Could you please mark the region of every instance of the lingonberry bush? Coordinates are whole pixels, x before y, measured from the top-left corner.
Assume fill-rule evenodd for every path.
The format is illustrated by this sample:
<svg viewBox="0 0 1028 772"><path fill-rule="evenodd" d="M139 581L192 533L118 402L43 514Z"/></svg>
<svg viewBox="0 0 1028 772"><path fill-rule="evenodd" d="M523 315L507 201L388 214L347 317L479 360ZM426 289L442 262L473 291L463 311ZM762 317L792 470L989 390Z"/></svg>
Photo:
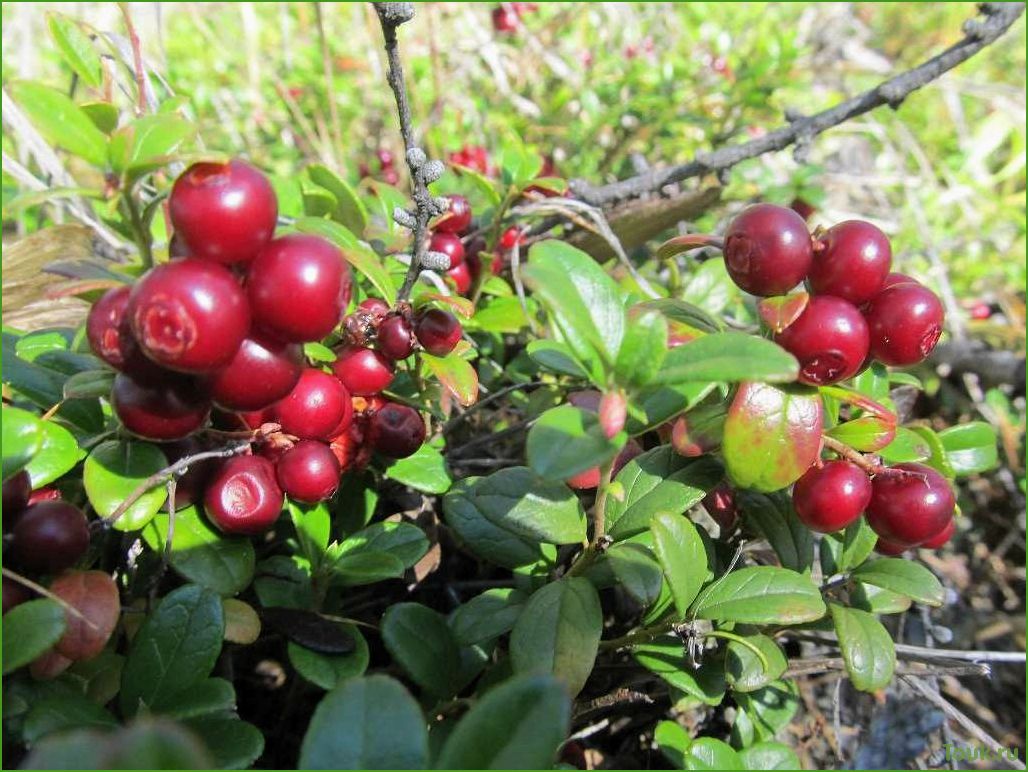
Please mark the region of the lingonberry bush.
<svg viewBox="0 0 1028 772"><path fill-rule="evenodd" d="M287 214L271 177L245 159L204 149L175 97L155 95L139 60L121 85L138 100L123 106L100 57L102 40L63 15L49 20L58 48L92 97L84 102L39 82L16 82L9 89L26 131L98 173L103 189L45 189L47 198L78 200L90 226L90 253L46 265L89 310L73 329L3 330L4 740L28 766L196 768L296 764L303 768L545 768L586 765L581 719L616 703L663 701L671 710L635 730L676 769L791 768L801 763L784 730L800 706L799 677L842 672L856 690L877 693L895 680L964 672L931 650L896 646L891 616L944 604L945 587L920 558L944 547L960 525L956 481L996 466L996 436L989 423L905 423L895 389L920 390L922 366L946 332L945 305L929 286L894 270L890 238L871 222L853 219L810 227L802 208L757 201L726 216L714 233L658 238L646 255L627 255L604 216L596 189L572 189L549 159L512 137L497 152L469 143L442 163L419 147L399 52L399 30L415 11L408 3L378 3L403 156L382 149L354 186L343 171L318 163L303 167L300 210ZM495 33L517 37L537 6L506 2L491 10ZM1018 14L993 8L974 46L999 36ZM899 78L861 111L924 84ZM613 184L612 200L640 195L639 179ZM56 224L24 239L26 251L67 227ZM580 247L583 231L603 242L595 255ZM290 684L286 691L258 692L257 680ZM648 182L651 194L692 173ZM807 126L806 139L835 124Z"/></svg>

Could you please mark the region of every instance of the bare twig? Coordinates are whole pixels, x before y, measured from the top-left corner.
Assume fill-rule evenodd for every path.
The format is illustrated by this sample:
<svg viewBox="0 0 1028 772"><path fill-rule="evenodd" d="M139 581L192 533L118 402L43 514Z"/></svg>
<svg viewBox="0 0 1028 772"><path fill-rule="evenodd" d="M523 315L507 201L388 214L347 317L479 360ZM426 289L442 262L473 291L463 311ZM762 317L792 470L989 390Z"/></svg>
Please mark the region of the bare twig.
<svg viewBox="0 0 1028 772"><path fill-rule="evenodd" d="M700 154L693 160L683 164L650 171L612 184L596 187L578 179L572 182L572 189L581 200L594 205L601 205L658 191L667 185L687 179L725 171L744 161L767 153L779 151L798 142L805 142L831 128L883 105L897 108L908 95L930 83L971 57L1002 36L1024 11L1025 4L991 2L980 5L980 18L970 19L964 24L964 37L952 46L918 66L883 82L874 88L825 111L793 121L757 139L738 145L725 147L713 152Z"/></svg>
<svg viewBox="0 0 1028 772"><path fill-rule="evenodd" d="M144 115L147 110L147 100L146 77L141 49L141 43L132 20L128 2L119 2L118 4L123 16L132 52L134 68L134 75L137 87L137 115Z"/></svg>

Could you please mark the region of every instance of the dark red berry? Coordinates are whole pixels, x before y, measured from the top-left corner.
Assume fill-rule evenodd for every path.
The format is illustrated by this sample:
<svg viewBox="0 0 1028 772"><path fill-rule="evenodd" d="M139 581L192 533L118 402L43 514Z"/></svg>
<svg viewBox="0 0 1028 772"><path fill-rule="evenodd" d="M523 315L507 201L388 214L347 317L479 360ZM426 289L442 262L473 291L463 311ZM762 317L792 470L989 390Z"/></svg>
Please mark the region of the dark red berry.
<svg viewBox="0 0 1028 772"><path fill-rule="evenodd" d="M169 200L169 209L176 236L182 240L190 256L224 263L251 261L271 239L276 225L278 210L276 195L269 181L258 169L238 159L227 163L198 163L188 168L175 182Z"/></svg>
<svg viewBox="0 0 1028 772"><path fill-rule="evenodd" d="M859 306L873 298L882 288L891 267L891 247L887 236L878 228L869 222L858 220L849 220L834 225L823 234L815 251L808 278L813 293L836 296Z"/></svg>
<svg viewBox="0 0 1028 772"><path fill-rule="evenodd" d="M226 461L208 486L204 499L204 507L208 517L224 533L252 535L261 533L271 527L278 518L284 503L283 493L277 482L274 464L267 459L259 456L239 456Z"/></svg>
<svg viewBox="0 0 1028 772"><path fill-rule="evenodd" d="M476 236L467 243L465 247L465 265L468 269L469 274L472 281L477 280L482 271L482 262L481 253L485 249L486 245L485 239L480 236Z"/></svg>
<svg viewBox="0 0 1028 772"><path fill-rule="evenodd" d="M906 274L895 272L893 272L888 274L882 286L882 290L901 284L920 284L917 280Z"/></svg>
<svg viewBox="0 0 1028 772"><path fill-rule="evenodd" d="M799 520L812 530L823 533L832 533L848 526L860 517L871 499L872 487L867 475L858 465L846 460L828 461L820 467L811 467L795 484L793 491L793 503Z"/></svg>
<svg viewBox="0 0 1028 772"><path fill-rule="evenodd" d="M939 533L923 542L919 546L926 549L936 549L940 548L950 540L955 532L955 520L951 519L947 525Z"/></svg>
<svg viewBox="0 0 1028 772"><path fill-rule="evenodd" d="M601 480L601 472L598 465L572 476L564 481L568 486L577 490L589 490L597 487ZM635 439L629 439L625 445L615 458L612 470L612 475L616 475L627 463L644 451Z"/></svg>
<svg viewBox="0 0 1028 772"><path fill-rule="evenodd" d="M172 374L163 384L143 384L124 373L119 373L115 379L111 395L111 404L115 414L128 431L141 437L154 440L174 440L184 438L201 428L207 420L211 406L204 391L196 381Z"/></svg>
<svg viewBox="0 0 1028 772"><path fill-rule="evenodd" d="M177 479L175 494L175 509L181 509L202 500L207 484L222 465L218 458L207 458L190 464L187 471ZM182 440L162 444L161 449L170 465L182 459L215 449L196 437L190 437Z"/></svg>
<svg viewBox="0 0 1028 772"><path fill-rule="evenodd" d="M941 336L944 317L944 310L937 296L923 285L906 283L893 286L881 292L869 303L864 312L870 332L870 352L873 357L886 365L903 366L915 364L922 361L931 353Z"/></svg>
<svg viewBox="0 0 1028 772"><path fill-rule="evenodd" d="M815 385L832 384L855 375L860 369L867 357L869 345L867 324L858 309L847 301L829 296L815 296L810 299L807 306L798 318L774 338L776 342L796 357L800 364L799 381Z"/></svg>
<svg viewBox="0 0 1028 772"><path fill-rule="evenodd" d="M314 503L331 498L338 486L341 472L339 462L330 447L325 443L309 440L305 440L298 443L281 455L276 464L276 474L280 486L287 496L296 501L307 503Z"/></svg>
<svg viewBox="0 0 1028 772"><path fill-rule="evenodd" d="M748 293L758 296L771 296L785 294L805 278L810 268L813 252L811 239L804 219L791 209L769 204L757 204L746 208L729 224L724 237L724 257L727 270L736 285Z"/></svg>
<svg viewBox="0 0 1028 772"><path fill-rule="evenodd" d="M120 334L132 288L127 285L108 290L90 309L86 322L86 334L91 348L95 355L116 369L123 369L124 355Z"/></svg>
<svg viewBox="0 0 1028 772"><path fill-rule="evenodd" d="M739 512L735 496L735 491L725 482L721 482L702 499L703 507L715 522L719 525L722 537L734 530L739 518Z"/></svg>
<svg viewBox="0 0 1028 772"><path fill-rule="evenodd" d="M388 313L390 308L388 303L382 299L370 297L358 304L358 308L378 318L382 318Z"/></svg>
<svg viewBox="0 0 1028 772"><path fill-rule="evenodd" d="M875 476L872 482L872 496L867 511L867 523L882 538L891 543L908 547L915 546L939 534L951 522L955 507L955 496L947 480L934 469L921 464L903 463L884 470Z"/></svg>
<svg viewBox="0 0 1028 772"><path fill-rule="evenodd" d="M296 342L317 341L329 334L339 323L351 296L352 282L350 271L340 250L322 237L303 234L291 234L273 240L255 259L248 272L247 289L255 324L281 339Z"/></svg>
<svg viewBox="0 0 1028 772"><path fill-rule="evenodd" d="M449 200L449 209L438 218L432 226L435 231L458 235L462 234L470 227L472 219L472 211L468 200L463 196L456 194L452 194L445 197Z"/></svg>
<svg viewBox="0 0 1028 772"><path fill-rule="evenodd" d="M250 328L250 313L245 294L230 271L222 265L194 258L186 258L157 266L146 273L137 283L131 293L126 311L135 339L148 357L162 366L183 372L206 373L226 366L232 359Z"/></svg>
<svg viewBox="0 0 1028 772"><path fill-rule="evenodd" d="M47 573L55 573L71 566L82 557L89 545L89 532L87 519L81 510L65 501L43 502L29 506L18 520L12 532L11 552L17 563L29 570Z"/></svg>
<svg viewBox="0 0 1028 772"><path fill-rule="evenodd" d="M2 579L2 613L5 615L13 608L29 600L32 596L31 592L21 584L5 576Z"/></svg>
<svg viewBox="0 0 1028 772"><path fill-rule="evenodd" d="M445 356L453 350L461 338L462 330L461 325L453 314L440 309L429 309L420 313L415 322L415 334L422 347L430 354L437 356Z"/></svg>
<svg viewBox="0 0 1028 772"><path fill-rule="evenodd" d="M29 504L30 496L32 492L29 473L23 469L13 475L2 483L2 510L5 529L12 527L17 518Z"/></svg>
<svg viewBox="0 0 1028 772"><path fill-rule="evenodd" d="M428 247L430 251L438 252L447 256L450 261L449 268L451 269L462 263L464 259L464 247L459 237L449 232L436 232L432 237Z"/></svg>
<svg viewBox="0 0 1028 772"><path fill-rule="evenodd" d="M376 342L379 351L388 358L394 360L402 360L410 356L414 349L415 342L412 327L406 318L397 314L386 318L379 325Z"/></svg>
<svg viewBox="0 0 1028 772"><path fill-rule="evenodd" d="M448 283L452 285L457 294L461 295L465 295L470 291L473 279L469 264L465 261L446 272L445 276Z"/></svg>
<svg viewBox="0 0 1028 772"><path fill-rule="evenodd" d="M345 428L352 419L352 407L350 394L337 377L314 368L305 368L296 385L289 394L274 406L275 418L285 433L304 439L327 439Z"/></svg>
<svg viewBox="0 0 1028 772"><path fill-rule="evenodd" d="M406 405L389 402L371 415L368 430L368 440L375 450L385 456L392 458L405 458L416 452L424 442L426 435L426 429L423 419L417 411Z"/></svg>
<svg viewBox="0 0 1028 772"><path fill-rule="evenodd" d="M245 339L228 366L212 375L207 381L212 400L223 409L238 411L251 411L270 406L290 392L298 380L304 363L302 348L300 344L281 342L266 335L256 334Z"/></svg>
<svg viewBox="0 0 1028 772"><path fill-rule="evenodd" d="M504 3L497 7L492 12L492 23L496 31L505 34L510 34L516 31L520 25L520 18L518 14L509 3Z"/></svg>
<svg viewBox="0 0 1028 772"><path fill-rule="evenodd" d="M362 347L352 347L340 351L336 360L332 365L333 372L353 396L369 396L380 392L389 386L393 378L394 370L392 362L378 351Z"/></svg>
<svg viewBox="0 0 1028 772"><path fill-rule="evenodd" d="M889 556L898 556L903 554L909 547L903 545L895 544L884 539L878 538L874 547L875 551L881 554Z"/></svg>

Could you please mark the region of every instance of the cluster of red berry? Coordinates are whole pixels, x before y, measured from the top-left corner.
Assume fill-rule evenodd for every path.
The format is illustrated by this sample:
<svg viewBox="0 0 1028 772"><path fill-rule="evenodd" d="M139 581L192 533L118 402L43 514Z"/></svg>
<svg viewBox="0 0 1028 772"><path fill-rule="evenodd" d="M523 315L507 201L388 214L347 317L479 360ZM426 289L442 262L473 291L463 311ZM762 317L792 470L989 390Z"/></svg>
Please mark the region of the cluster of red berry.
<svg viewBox="0 0 1028 772"><path fill-rule="evenodd" d="M467 295L480 269L478 254L484 246L484 241L476 236L466 246L462 238L470 230L473 215L469 202L464 196L456 194L446 196L449 202L449 209L432 223L432 229L428 249L446 256L449 260L449 266L444 275L459 295Z"/></svg>
<svg viewBox="0 0 1028 772"><path fill-rule="evenodd" d="M412 355L416 339L429 353L447 354L461 337L460 324L446 311L427 309L414 316L408 306L391 311L383 300L367 299L346 322L342 345L330 373L307 364L302 343L320 341L337 329L352 296L352 279L343 254L325 238L297 233L274 237L278 203L269 181L254 167L236 159L226 164L201 163L188 168L175 183L168 202L180 256L149 270L133 285L110 290L90 309L86 334L95 353L118 371L110 400L115 413L128 432L163 443L172 460L205 449L192 435L204 428L212 412L232 429L254 429L256 452L226 460L215 469L200 467L180 481L178 503L188 503L202 487L207 516L225 532L258 534L278 518L285 495L308 504L333 496L343 471L367 462L373 450L393 459L413 454L424 441L427 428L416 409L377 396L392 381L394 362ZM372 334L378 350L364 345Z"/></svg>
<svg viewBox="0 0 1028 772"><path fill-rule="evenodd" d="M495 31L505 34L513 34L521 25L523 16L538 10L538 4L529 2L509 2L498 5L492 12L492 20Z"/></svg>

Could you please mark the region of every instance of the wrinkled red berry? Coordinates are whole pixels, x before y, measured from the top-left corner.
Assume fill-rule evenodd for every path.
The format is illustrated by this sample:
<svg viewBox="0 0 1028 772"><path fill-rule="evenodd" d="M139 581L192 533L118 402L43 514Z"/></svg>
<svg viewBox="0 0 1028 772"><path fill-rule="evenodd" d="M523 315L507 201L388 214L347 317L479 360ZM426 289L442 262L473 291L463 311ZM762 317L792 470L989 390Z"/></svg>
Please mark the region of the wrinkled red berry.
<svg viewBox="0 0 1028 772"><path fill-rule="evenodd" d="M268 459L258 456L240 456L226 460L208 486L204 499L204 507L208 517L223 533L252 535L258 534L270 528L278 518L284 503L283 493L277 482L274 465Z"/></svg>
<svg viewBox="0 0 1028 772"><path fill-rule="evenodd" d="M232 359L250 328L250 313L245 294L230 271L222 265L194 258L185 258L157 266L146 273L136 284L130 295L126 311L136 341L148 357L164 367L188 373L207 373L226 366Z"/></svg>
<svg viewBox="0 0 1028 772"><path fill-rule="evenodd" d="M458 235L462 234L470 227L472 219L472 212L469 202L463 195L452 194L445 197L449 200L449 209L438 218L432 226L435 231Z"/></svg>
<svg viewBox="0 0 1028 772"><path fill-rule="evenodd" d="M230 363L206 380L213 402L226 410L245 411L258 410L271 405L289 393L299 379L304 361L302 347L298 344L281 342L265 335L257 334L245 339Z"/></svg>
<svg viewBox="0 0 1028 772"><path fill-rule="evenodd" d="M835 296L859 306L873 298L882 288L891 267L891 247L887 236L878 228L869 222L858 220L849 220L837 224L825 231L814 254L808 278L813 293Z"/></svg>
<svg viewBox="0 0 1028 772"><path fill-rule="evenodd" d="M799 520L812 530L823 533L831 533L845 528L860 517L871 499L872 487L867 474L855 464L846 460L837 460L824 463L822 467L811 467L795 484L793 491L793 503Z"/></svg>
<svg viewBox="0 0 1028 772"><path fill-rule="evenodd" d="M367 396L376 394L387 388L393 379L394 371L392 362L378 351L362 347L354 347L341 350L332 366L333 372L353 396Z"/></svg>
<svg viewBox="0 0 1028 772"><path fill-rule="evenodd" d="M790 209L769 204L757 204L748 207L735 217L726 230L723 250L726 268L734 283L748 293L758 296L769 296L785 294L805 278L810 268L813 254L811 238L804 219Z"/></svg>
<svg viewBox="0 0 1028 772"><path fill-rule="evenodd" d="M461 338L462 328L454 315L441 309L429 309L419 313L415 323L415 334L422 347L430 354L437 356L445 356L453 350Z"/></svg>
<svg viewBox="0 0 1028 772"><path fill-rule="evenodd" d="M91 348L96 356L116 369L123 369L124 357L120 333L132 287L126 285L108 290L90 309L86 323L86 334Z"/></svg>
<svg viewBox="0 0 1028 772"><path fill-rule="evenodd" d="M304 439L327 439L347 426L352 419L351 396L338 378L315 368L306 368L290 393L274 406L275 419L281 426L283 432Z"/></svg>
<svg viewBox="0 0 1028 772"><path fill-rule="evenodd" d="M776 342L796 357L800 365L799 381L813 385L828 385L848 378L858 373L867 356L869 348L867 324L856 307L844 300L829 296L815 296L810 299L806 308L794 322L773 338Z"/></svg>
<svg viewBox="0 0 1028 772"><path fill-rule="evenodd" d="M370 314L375 317L380 318L384 317L389 311L389 304L381 298L368 297L359 304L358 308Z"/></svg>
<svg viewBox="0 0 1028 772"><path fill-rule="evenodd" d="M423 419L417 411L406 405L389 402L371 415L368 428L368 440L375 450L385 456L392 458L405 458L416 452L424 442L426 435L426 429Z"/></svg>
<svg viewBox="0 0 1028 772"><path fill-rule="evenodd" d="M2 508L5 530L12 526L14 522L29 504L29 499L32 492L29 473L23 469L13 475L2 483Z"/></svg>
<svg viewBox="0 0 1028 772"><path fill-rule="evenodd" d="M464 247L459 237L451 233L445 232L436 232L431 238L428 249L432 251L441 253L447 256L450 262L448 267L451 269L463 263L464 257Z"/></svg>
<svg viewBox="0 0 1028 772"><path fill-rule="evenodd" d="M43 502L29 506L18 520L13 529L10 550L16 562L30 571L55 573L71 566L81 558L89 546L89 532L87 519L81 510L65 501Z"/></svg>
<svg viewBox="0 0 1028 772"><path fill-rule="evenodd" d="M410 356L414 349L415 344L413 331L411 325L404 317L397 314L386 318L381 322L378 328L376 342L379 351L388 358L394 360L402 360Z"/></svg>
<svg viewBox="0 0 1028 772"><path fill-rule="evenodd" d="M903 366L915 364L922 361L931 353L941 336L944 317L944 310L937 296L923 285L907 283L893 286L881 292L869 303L864 312L870 332L870 352L874 358L886 365Z"/></svg>
<svg viewBox="0 0 1028 772"><path fill-rule="evenodd" d="M341 470L336 456L327 444L310 440L306 440L298 443L281 455L276 462L277 480L284 493L293 500L306 503L314 503L331 498L339 485Z"/></svg>
<svg viewBox="0 0 1028 772"><path fill-rule="evenodd" d="M176 236L182 240L191 256L224 263L251 261L271 239L276 225L278 210L276 195L268 179L258 169L236 158L227 164L213 163L198 163L190 167L176 180L169 198L169 209Z"/></svg>
<svg viewBox="0 0 1028 772"><path fill-rule="evenodd" d="M329 334L339 323L351 296L352 282L350 271L340 250L322 237L303 234L291 234L273 240L261 252L250 267L247 280L247 290L255 324L278 338L294 342L317 341Z"/></svg>
<svg viewBox="0 0 1028 772"><path fill-rule="evenodd" d="M872 482L872 497L867 509L867 522L880 537L891 543L908 547L915 546L939 534L951 522L955 507L955 496L947 480L931 467L914 463L903 463L889 468L876 475Z"/></svg>
<svg viewBox="0 0 1028 772"><path fill-rule="evenodd" d="M211 405L199 384L191 379L171 376L162 384L151 385L140 383L127 374L119 373L115 379L111 395L111 404L115 414L128 431L141 437L154 440L174 440L184 438L201 428L207 420Z"/></svg>

